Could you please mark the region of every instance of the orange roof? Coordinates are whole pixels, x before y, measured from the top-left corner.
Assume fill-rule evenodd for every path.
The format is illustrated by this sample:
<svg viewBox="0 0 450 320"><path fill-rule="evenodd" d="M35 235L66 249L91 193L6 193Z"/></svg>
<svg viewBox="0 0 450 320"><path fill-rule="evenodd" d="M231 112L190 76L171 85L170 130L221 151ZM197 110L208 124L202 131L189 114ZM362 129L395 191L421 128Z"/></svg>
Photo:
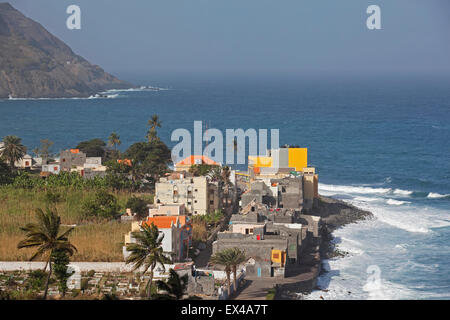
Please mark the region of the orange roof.
<svg viewBox="0 0 450 320"><path fill-rule="evenodd" d="M78 149L70 149L70 152L74 154L76 154L80 152L80 150Z"/></svg>
<svg viewBox="0 0 450 320"><path fill-rule="evenodd" d="M127 165L131 167L132 165L132 163L130 159L125 159L121 160L119 159L116 161L120 164L122 163Z"/></svg>
<svg viewBox="0 0 450 320"><path fill-rule="evenodd" d="M181 227L182 227L187 224L190 224L189 218L186 216L155 216L153 217L146 218L148 219L142 223L144 224L151 225L152 223L159 229L163 229L170 228L172 224L176 224L177 218L179 222Z"/></svg>
<svg viewBox="0 0 450 320"><path fill-rule="evenodd" d="M217 163L208 157L203 155L199 155L195 156L196 155L192 155L177 163L176 166L183 165L195 165L200 159L202 164L214 165L218 165L218 163Z"/></svg>

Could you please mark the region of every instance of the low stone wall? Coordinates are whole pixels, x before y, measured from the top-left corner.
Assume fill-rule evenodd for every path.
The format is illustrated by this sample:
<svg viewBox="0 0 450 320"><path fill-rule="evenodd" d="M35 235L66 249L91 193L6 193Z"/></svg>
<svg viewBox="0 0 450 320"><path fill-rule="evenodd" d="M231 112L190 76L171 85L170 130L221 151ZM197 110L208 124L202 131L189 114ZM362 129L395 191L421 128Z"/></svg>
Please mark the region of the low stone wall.
<svg viewBox="0 0 450 320"><path fill-rule="evenodd" d="M127 265L123 262L71 262L69 266L80 272L87 272L91 270L98 272L117 272L124 273L133 272L132 265ZM8 262L0 262L0 271L8 272L9 271L16 271L20 270L27 271L42 269L46 266L44 262ZM166 267L166 273L169 269L174 267L176 265L170 265L168 264L164 266ZM162 272L158 271L155 271L155 276L162 276ZM143 272L143 268L137 271Z"/></svg>

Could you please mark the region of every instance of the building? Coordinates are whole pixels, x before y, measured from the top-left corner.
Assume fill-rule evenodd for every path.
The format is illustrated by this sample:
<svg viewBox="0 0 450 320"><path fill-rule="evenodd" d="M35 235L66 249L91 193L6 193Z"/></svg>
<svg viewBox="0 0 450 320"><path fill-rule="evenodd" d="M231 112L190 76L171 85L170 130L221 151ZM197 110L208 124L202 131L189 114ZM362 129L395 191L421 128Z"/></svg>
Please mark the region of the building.
<svg viewBox="0 0 450 320"><path fill-rule="evenodd" d="M16 168L25 169L31 169L33 165L34 161L33 162L33 157L28 154L27 154L23 156L23 158L15 162L15 164L14 164Z"/></svg>
<svg viewBox="0 0 450 320"><path fill-rule="evenodd" d="M304 209L309 212L316 204L317 206L317 201L319 197L318 190L318 174L315 173L315 168L310 167L304 168L303 172L304 200Z"/></svg>
<svg viewBox="0 0 450 320"><path fill-rule="evenodd" d="M264 177L281 178L293 172L302 172L304 168L308 166L307 157L307 148L294 148L287 147L283 148L267 150L267 156L248 156L248 172L250 176L250 179L262 178Z"/></svg>
<svg viewBox="0 0 450 320"><path fill-rule="evenodd" d="M263 204L271 208L283 208L296 209L301 211L303 207L303 183L301 175L300 177L287 177L280 179L271 179L257 180L251 183L249 190L241 196L241 202L242 208L246 206L252 201Z"/></svg>
<svg viewBox="0 0 450 320"><path fill-rule="evenodd" d="M316 245L320 243L320 217L303 215L292 209L268 209L255 204L255 210L251 210L244 214L236 214L231 217L229 231L218 233L217 239L213 244L213 254L224 249L237 247L244 251L248 260L246 266L246 274L251 277L287 277L292 270L299 270L303 251L313 240Z"/></svg>
<svg viewBox="0 0 450 320"><path fill-rule="evenodd" d="M209 165L221 165L208 157L203 155L192 155L176 163L174 167L175 171L189 171L192 165L200 165L204 164Z"/></svg>
<svg viewBox="0 0 450 320"><path fill-rule="evenodd" d="M185 215L186 213L185 207L184 203L180 204L163 204L153 205L149 210L149 217L162 216L174 216Z"/></svg>
<svg viewBox="0 0 450 320"><path fill-rule="evenodd" d="M102 158L100 157L86 157L86 160L83 166L83 167L87 169L87 168L94 169L100 167L102 167Z"/></svg>
<svg viewBox="0 0 450 320"><path fill-rule="evenodd" d="M127 244L136 242L132 235L132 232L140 231L143 224L149 225L153 224L157 227L159 231L164 236L162 243L163 252L170 256L175 261L184 261L188 256L189 248L192 244L192 227L191 222L188 216L153 216L155 217L150 217L146 220L142 222L133 222L131 232L125 235L125 245L123 249L123 252L125 259L129 254L126 248Z"/></svg>
<svg viewBox="0 0 450 320"><path fill-rule="evenodd" d="M44 173L55 174L59 174L60 172L60 164L55 162L56 163L44 164L42 166L41 172Z"/></svg>
<svg viewBox="0 0 450 320"><path fill-rule="evenodd" d="M62 171L69 172L74 168L76 168L80 166L84 166L86 162L86 154L82 152L78 149L71 149L69 150L61 151L60 156L60 170Z"/></svg>
<svg viewBox="0 0 450 320"><path fill-rule="evenodd" d="M220 208L221 198L219 191L218 183L209 182L206 177L185 177L181 174L180 179L175 179L161 178L159 182L155 185L156 190L155 195L155 204L184 204L185 208L187 214L200 215L211 213Z"/></svg>

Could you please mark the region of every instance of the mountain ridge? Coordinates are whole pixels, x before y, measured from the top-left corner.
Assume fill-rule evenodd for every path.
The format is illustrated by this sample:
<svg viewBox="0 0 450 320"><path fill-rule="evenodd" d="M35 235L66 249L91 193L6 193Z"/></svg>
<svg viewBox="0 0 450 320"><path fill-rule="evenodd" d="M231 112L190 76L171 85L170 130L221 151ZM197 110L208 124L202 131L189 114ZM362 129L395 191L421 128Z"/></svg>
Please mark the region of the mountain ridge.
<svg viewBox="0 0 450 320"><path fill-rule="evenodd" d="M101 67L92 64L82 57L74 53L71 48L58 38L50 33L39 23L25 16L8 3L0 3L0 98L57 98L86 97L110 89L122 89L135 87L131 84L121 80L106 72Z"/></svg>

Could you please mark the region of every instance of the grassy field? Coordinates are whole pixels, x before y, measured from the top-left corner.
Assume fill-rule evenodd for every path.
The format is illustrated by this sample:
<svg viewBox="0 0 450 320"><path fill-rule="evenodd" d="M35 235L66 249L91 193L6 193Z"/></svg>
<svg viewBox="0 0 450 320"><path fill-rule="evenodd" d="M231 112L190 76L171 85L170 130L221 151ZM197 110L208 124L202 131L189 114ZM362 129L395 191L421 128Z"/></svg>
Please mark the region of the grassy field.
<svg viewBox="0 0 450 320"><path fill-rule="evenodd" d="M81 207L84 201L93 197L94 191L68 189L64 188L57 190L62 196L62 200L56 206L58 214L61 216L62 224L78 224L70 237L70 241L77 247L78 251L70 260L74 261L123 261L122 250L124 236L131 228L129 223L124 224L114 221L102 221L94 222L83 219ZM19 227L34 221L36 208L46 208L46 192L41 190L33 190L17 189L10 187L0 187L0 261L13 261L28 260L32 253L32 249L17 249L17 244L25 236ZM131 193L115 193L121 208L125 209L125 204Z"/></svg>

